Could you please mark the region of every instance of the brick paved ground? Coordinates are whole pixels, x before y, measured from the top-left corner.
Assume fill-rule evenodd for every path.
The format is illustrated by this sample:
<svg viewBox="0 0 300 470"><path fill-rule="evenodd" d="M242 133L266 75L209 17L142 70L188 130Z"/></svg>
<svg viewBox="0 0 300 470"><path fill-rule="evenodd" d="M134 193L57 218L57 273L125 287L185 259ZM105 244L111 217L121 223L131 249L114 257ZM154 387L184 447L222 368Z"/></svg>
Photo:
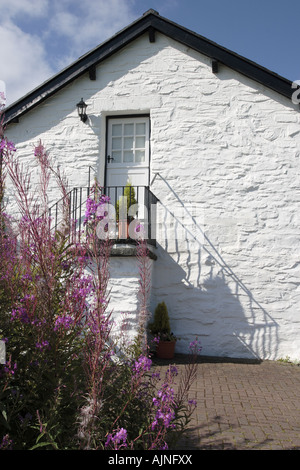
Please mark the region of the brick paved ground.
<svg viewBox="0 0 300 470"><path fill-rule="evenodd" d="M218 450L300 450L300 365L272 361L252 362L224 360L209 358L199 358L197 378L192 387L190 397L197 399L197 406L187 432L178 445L178 449L183 450L203 449ZM176 356L170 363L175 363L180 372L184 367L185 357ZM155 360L154 362L163 370L168 367L168 361Z"/></svg>

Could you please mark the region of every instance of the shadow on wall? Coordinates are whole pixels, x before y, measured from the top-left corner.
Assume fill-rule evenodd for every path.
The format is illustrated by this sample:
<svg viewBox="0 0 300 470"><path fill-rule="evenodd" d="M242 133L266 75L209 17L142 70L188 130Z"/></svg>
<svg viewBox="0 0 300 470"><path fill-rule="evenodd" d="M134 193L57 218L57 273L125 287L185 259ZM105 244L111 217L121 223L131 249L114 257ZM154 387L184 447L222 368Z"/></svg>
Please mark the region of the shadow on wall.
<svg viewBox="0 0 300 470"><path fill-rule="evenodd" d="M202 354L209 356L235 357L251 359L271 359L277 357L278 343L278 324L254 297L250 291L226 263L218 251L204 234L193 217L193 225L200 229L203 236L194 236L195 230L191 231L191 225L183 227L185 231L185 239L170 241L169 236L162 237L164 240L157 250L158 259L154 264L151 310L153 311L157 303L164 300L169 310L172 331L182 339L177 343L176 350L180 353L186 353L189 344L196 336L200 339L202 347ZM164 221L174 219L173 230L177 229L182 222L161 203L166 214L170 215ZM170 233L170 226L166 227L166 232Z"/></svg>

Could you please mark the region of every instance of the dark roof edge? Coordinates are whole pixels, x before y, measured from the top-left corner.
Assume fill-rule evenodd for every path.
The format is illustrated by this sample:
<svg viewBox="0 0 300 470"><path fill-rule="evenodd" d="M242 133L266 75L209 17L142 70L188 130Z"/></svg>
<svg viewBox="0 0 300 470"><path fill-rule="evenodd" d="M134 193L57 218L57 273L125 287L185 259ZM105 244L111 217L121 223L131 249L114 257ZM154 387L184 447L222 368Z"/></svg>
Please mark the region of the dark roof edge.
<svg viewBox="0 0 300 470"><path fill-rule="evenodd" d="M221 63L290 99L293 91L291 81L263 67L258 64L235 53L200 35L161 16L155 10L149 10L138 19L95 48L79 58L73 63L9 106L4 110L5 116L5 123L8 124L27 112L85 73L91 68L107 58L147 31L151 28Z"/></svg>
<svg viewBox="0 0 300 470"><path fill-rule="evenodd" d="M165 18L160 17L154 22L153 27L164 34L172 37L176 34L176 40L201 53L209 57L218 61L240 73L278 92L286 97L291 98L292 92L292 81L264 67L259 64L236 53L200 35Z"/></svg>
<svg viewBox="0 0 300 470"><path fill-rule="evenodd" d="M53 76L49 79L3 110L5 114L4 119L5 124L8 124L20 116L24 114L54 94L68 84L88 71L92 66L96 65L125 46L132 41L147 31L151 25L151 19L145 16L137 20L113 36L108 40L99 45Z"/></svg>

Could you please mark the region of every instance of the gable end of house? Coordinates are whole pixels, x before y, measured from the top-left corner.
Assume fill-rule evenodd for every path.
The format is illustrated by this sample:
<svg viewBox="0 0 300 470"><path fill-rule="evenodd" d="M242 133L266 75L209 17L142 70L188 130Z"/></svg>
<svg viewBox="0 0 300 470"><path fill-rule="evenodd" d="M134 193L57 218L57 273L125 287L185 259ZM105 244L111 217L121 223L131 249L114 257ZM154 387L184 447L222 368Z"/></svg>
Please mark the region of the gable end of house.
<svg viewBox="0 0 300 470"><path fill-rule="evenodd" d="M293 91L291 81L219 45L208 39L173 22L159 15L156 11L151 9L141 17L106 41L82 56L76 61L5 109L5 124L17 122L20 117L87 72L91 81L96 79L96 66L109 57L142 35L148 32L150 44L155 42L155 33L158 32L210 58L212 62L212 71L217 74L222 64L242 74L288 98L291 99Z"/></svg>

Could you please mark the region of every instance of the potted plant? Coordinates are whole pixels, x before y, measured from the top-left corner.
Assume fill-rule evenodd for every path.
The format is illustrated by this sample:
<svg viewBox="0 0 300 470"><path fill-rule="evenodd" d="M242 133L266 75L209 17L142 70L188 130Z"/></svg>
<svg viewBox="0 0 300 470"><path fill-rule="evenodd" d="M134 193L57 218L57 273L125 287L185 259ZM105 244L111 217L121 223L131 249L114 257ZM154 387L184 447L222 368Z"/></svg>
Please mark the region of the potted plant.
<svg viewBox="0 0 300 470"><path fill-rule="evenodd" d="M116 218L118 225L119 239L127 239L129 235L129 225L133 217L128 215L129 209L132 205L137 204L135 196L135 192L134 188L130 182L127 182L125 187L123 196L120 197L116 204Z"/></svg>
<svg viewBox="0 0 300 470"><path fill-rule="evenodd" d="M155 338L157 344L156 349L156 357L164 359L172 359L174 356L175 347L177 338L171 331L168 311L165 302L162 302L157 305L154 314L153 322L149 323L148 327L150 332Z"/></svg>

